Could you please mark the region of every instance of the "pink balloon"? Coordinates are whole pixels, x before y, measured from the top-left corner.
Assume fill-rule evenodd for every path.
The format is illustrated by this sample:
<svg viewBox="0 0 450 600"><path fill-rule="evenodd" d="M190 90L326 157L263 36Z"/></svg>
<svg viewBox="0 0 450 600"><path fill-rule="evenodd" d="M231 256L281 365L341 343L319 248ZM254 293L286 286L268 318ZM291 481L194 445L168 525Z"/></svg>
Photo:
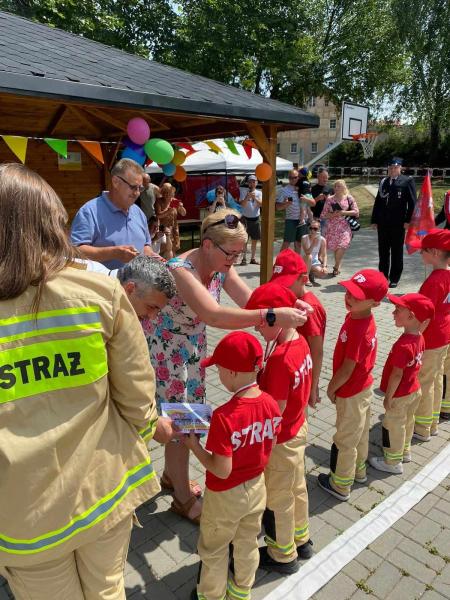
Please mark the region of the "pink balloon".
<svg viewBox="0 0 450 600"><path fill-rule="evenodd" d="M137 144L142 145L147 141L150 136L150 127L144 119L139 117L136 117L129 120L127 127L127 132L128 136L131 140Z"/></svg>

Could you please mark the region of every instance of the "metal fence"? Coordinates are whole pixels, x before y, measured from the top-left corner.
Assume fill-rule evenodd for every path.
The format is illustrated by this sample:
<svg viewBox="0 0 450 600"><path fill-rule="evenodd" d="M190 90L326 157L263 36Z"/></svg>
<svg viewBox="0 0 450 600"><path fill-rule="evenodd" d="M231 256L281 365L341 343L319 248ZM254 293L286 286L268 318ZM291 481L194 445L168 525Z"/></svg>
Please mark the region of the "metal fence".
<svg viewBox="0 0 450 600"><path fill-rule="evenodd" d="M374 178L379 179L379 178L387 175L387 167L327 167L328 171L331 177L336 178L364 178L369 179ZM450 180L450 168L433 168L429 169L421 167L410 167L402 169L402 172L407 175L417 178L423 178L430 169L432 179L441 180Z"/></svg>

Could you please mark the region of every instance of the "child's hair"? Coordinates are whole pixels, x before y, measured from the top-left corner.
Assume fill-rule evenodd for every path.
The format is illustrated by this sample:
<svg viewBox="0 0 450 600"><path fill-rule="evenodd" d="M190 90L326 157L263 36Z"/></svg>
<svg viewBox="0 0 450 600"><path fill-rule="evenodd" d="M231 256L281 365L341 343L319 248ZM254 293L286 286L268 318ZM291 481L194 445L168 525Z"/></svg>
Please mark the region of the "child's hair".
<svg viewBox="0 0 450 600"><path fill-rule="evenodd" d="M314 218L313 217L310 221L311 226L313 224L317 224L319 227L320 229L321 222L320 224L320 219Z"/></svg>
<svg viewBox="0 0 450 600"><path fill-rule="evenodd" d="M157 222L159 222L159 218L155 215L153 215L149 217L148 221L148 225L149 227L153 224Z"/></svg>

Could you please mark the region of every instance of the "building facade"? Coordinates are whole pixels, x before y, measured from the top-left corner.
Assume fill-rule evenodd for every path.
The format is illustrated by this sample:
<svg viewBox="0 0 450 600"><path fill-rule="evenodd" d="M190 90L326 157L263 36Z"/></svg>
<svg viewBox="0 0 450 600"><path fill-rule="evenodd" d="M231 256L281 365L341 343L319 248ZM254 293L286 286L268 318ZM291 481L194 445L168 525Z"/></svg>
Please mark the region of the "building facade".
<svg viewBox="0 0 450 600"><path fill-rule="evenodd" d="M278 132L277 143L277 155L291 161L296 165L301 165L310 161L318 154L334 143L338 137L341 125L340 121L341 119L340 109L330 101L323 97L311 97L308 101L306 109L320 118L320 124L319 128L294 131ZM327 164L328 157L326 156L321 162Z"/></svg>

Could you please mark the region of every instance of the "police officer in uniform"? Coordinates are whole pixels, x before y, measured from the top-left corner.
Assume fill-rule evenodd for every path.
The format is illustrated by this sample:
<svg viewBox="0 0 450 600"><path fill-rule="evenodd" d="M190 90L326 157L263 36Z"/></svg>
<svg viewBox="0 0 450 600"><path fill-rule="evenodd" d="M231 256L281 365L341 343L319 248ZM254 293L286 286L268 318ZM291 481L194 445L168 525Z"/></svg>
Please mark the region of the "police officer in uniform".
<svg viewBox="0 0 450 600"><path fill-rule="evenodd" d="M394 157L389 161L388 170L388 176L381 180L373 209L371 221L373 227L377 229L378 235L379 269L390 282L389 287L393 288L397 287L403 268L403 248L405 236L405 231L408 227L412 216L416 199L416 190L413 178L401 174L402 158Z"/></svg>

